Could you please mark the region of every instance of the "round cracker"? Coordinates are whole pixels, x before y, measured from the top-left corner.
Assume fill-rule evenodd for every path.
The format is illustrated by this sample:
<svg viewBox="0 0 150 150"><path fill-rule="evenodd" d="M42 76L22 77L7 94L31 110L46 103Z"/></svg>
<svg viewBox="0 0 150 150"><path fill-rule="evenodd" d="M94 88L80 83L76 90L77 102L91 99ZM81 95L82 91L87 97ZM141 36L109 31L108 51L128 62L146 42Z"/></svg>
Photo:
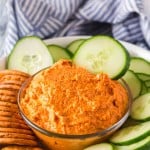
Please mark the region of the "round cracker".
<svg viewBox="0 0 150 150"><path fill-rule="evenodd" d="M2 150L44 150L41 148L37 147L23 146L8 146L1 149Z"/></svg>
<svg viewBox="0 0 150 150"><path fill-rule="evenodd" d="M4 75L9 75L7 74L12 75L20 75L21 76L30 77L30 75L24 72L16 70L10 70L4 69L6 70L1 70L0 73L0 77Z"/></svg>
<svg viewBox="0 0 150 150"><path fill-rule="evenodd" d="M0 138L0 143L1 145L12 144L10 145L14 144L21 145L34 146L38 146L38 145L37 141L33 140L24 139L16 138Z"/></svg>
<svg viewBox="0 0 150 150"><path fill-rule="evenodd" d="M20 86L19 87L21 86L23 82L18 80L19 81L15 80L4 80L6 81L1 81L0 83L3 84L8 84L15 85L16 87Z"/></svg>
<svg viewBox="0 0 150 150"><path fill-rule="evenodd" d="M29 127L24 123L15 122L7 121L0 121L0 127L11 128L16 128L29 129Z"/></svg>
<svg viewBox="0 0 150 150"><path fill-rule="evenodd" d="M21 85L17 85L9 83L0 83L0 89L5 89L13 91L18 91L20 89Z"/></svg>
<svg viewBox="0 0 150 150"><path fill-rule="evenodd" d="M0 116L4 116L11 117L13 115L12 112L2 111L0 111Z"/></svg>
<svg viewBox="0 0 150 150"><path fill-rule="evenodd" d="M24 124L26 123L21 119L15 118L14 116L10 117L4 116L0 116L0 121L7 121L12 122L16 122Z"/></svg>
<svg viewBox="0 0 150 150"><path fill-rule="evenodd" d="M21 133L30 135L34 135L33 131L29 128L30 129L26 129L12 128L0 128L0 132L4 132L15 133Z"/></svg>
<svg viewBox="0 0 150 150"><path fill-rule="evenodd" d="M0 101L4 101L13 103L17 103L17 97L15 96L1 95L0 96Z"/></svg>
<svg viewBox="0 0 150 150"><path fill-rule="evenodd" d="M10 106L11 107L5 106L1 106L0 104L0 111L4 111L11 112L15 113L19 111L17 107L17 109Z"/></svg>
<svg viewBox="0 0 150 150"><path fill-rule="evenodd" d="M0 138L16 138L25 139L36 140L35 136L21 133L14 133L4 132L0 132Z"/></svg>
<svg viewBox="0 0 150 150"><path fill-rule="evenodd" d="M12 80L17 81L18 80L23 82L29 77L22 76L15 74L17 75L13 75L7 74L9 75L5 75L0 78L0 82L3 81Z"/></svg>
<svg viewBox="0 0 150 150"><path fill-rule="evenodd" d="M23 120L19 113L15 113L4 111L0 111L0 116L2 117L6 117L15 118L19 120Z"/></svg>
<svg viewBox="0 0 150 150"><path fill-rule="evenodd" d="M17 92L11 91L13 90L4 89L0 89L0 95L15 96L17 96Z"/></svg>
<svg viewBox="0 0 150 150"><path fill-rule="evenodd" d="M1 101L0 99L0 106L3 106L12 107L16 109L18 109L18 106L16 102L15 104L10 102L5 101Z"/></svg>

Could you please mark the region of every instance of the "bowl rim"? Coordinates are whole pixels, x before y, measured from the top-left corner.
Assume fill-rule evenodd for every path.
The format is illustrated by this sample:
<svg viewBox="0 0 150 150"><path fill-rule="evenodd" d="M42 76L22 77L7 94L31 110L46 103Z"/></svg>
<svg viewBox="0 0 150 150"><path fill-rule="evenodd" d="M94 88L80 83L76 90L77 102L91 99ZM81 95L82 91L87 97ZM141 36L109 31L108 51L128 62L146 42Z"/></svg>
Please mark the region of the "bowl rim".
<svg viewBox="0 0 150 150"><path fill-rule="evenodd" d="M127 84L124 80L123 78L119 79L123 84L127 92L128 96L128 105L127 109L125 113L120 120L119 120L114 124L108 128L104 130L95 132L94 133L86 134L78 134L80 135L74 134L63 134L50 131L47 130L42 128L36 124L34 123L24 114L20 104L20 96L25 86L27 86L30 81L32 80L35 75L44 70L50 67L47 67L39 71L30 77L24 82L19 90L17 97L17 102L19 110L19 112L26 123L32 129L34 129L39 132L45 135L57 138L70 139L78 139L82 140L83 139L90 138L98 136L102 136L112 131L113 133L113 129L116 130L122 126L125 122L129 116L131 110L132 96L130 89Z"/></svg>

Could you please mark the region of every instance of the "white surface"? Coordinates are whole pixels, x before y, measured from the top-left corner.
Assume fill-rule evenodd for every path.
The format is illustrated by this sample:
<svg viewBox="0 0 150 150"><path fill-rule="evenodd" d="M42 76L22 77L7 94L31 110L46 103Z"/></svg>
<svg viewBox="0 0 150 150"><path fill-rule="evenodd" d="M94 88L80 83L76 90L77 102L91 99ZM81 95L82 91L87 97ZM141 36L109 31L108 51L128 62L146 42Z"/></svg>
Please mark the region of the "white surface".
<svg viewBox="0 0 150 150"><path fill-rule="evenodd" d="M120 41L127 49L132 56L136 56L141 57L148 60L149 62L150 60L150 51L149 51L137 46L126 42ZM62 37L56 38L45 40L45 43L48 44L56 44L64 47L68 45L68 44L74 40L84 38L90 37L88 36L73 36L71 37ZM6 63L6 58L2 57L4 58L0 58L0 70L5 69Z"/></svg>

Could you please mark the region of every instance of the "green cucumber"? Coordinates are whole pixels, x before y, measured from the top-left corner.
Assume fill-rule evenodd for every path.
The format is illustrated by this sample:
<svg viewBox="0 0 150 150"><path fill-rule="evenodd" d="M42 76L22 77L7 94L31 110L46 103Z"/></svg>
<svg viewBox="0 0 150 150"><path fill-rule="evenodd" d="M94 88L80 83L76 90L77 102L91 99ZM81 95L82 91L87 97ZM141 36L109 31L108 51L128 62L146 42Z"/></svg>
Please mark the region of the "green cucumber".
<svg viewBox="0 0 150 150"><path fill-rule="evenodd" d="M142 73L136 73L139 79L143 81L150 80L150 75L149 75Z"/></svg>
<svg viewBox="0 0 150 150"><path fill-rule="evenodd" d="M82 42L86 40L84 39L77 39L79 40L75 40L68 45L67 48L72 54L74 54L80 45L82 43L84 43Z"/></svg>
<svg viewBox="0 0 150 150"><path fill-rule="evenodd" d="M150 136L147 137L138 142L128 145L122 146L117 146L119 145L114 146L115 148L115 150L150 150Z"/></svg>
<svg viewBox="0 0 150 150"><path fill-rule="evenodd" d="M147 136L149 136L150 134L150 121L146 121L148 122L140 123L140 124L127 127L123 128L119 130L110 138L110 142L114 143L112 144L123 145L128 145L139 141Z"/></svg>
<svg viewBox="0 0 150 150"><path fill-rule="evenodd" d="M136 99L135 100L132 105L131 110L131 117L136 120L140 120L144 121L146 120L150 120L150 93L145 93L147 94L142 95Z"/></svg>
<svg viewBox="0 0 150 150"><path fill-rule="evenodd" d="M145 83L146 87L149 88L150 86L150 80L146 80Z"/></svg>
<svg viewBox="0 0 150 150"><path fill-rule="evenodd" d="M72 55L68 50L60 46L56 45L49 45L47 46L54 60L54 62L56 62L61 59L71 59L71 55Z"/></svg>
<svg viewBox="0 0 150 150"><path fill-rule="evenodd" d="M150 62L149 62L146 60L142 58L138 57L135 57L131 58L130 66L129 69L134 71L136 73L141 73L145 74L150 75Z"/></svg>
<svg viewBox="0 0 150 150"><path fill-rule="evenodd" d="M144 82L142 82L142 88L140 94L141 95L142 95L148 92L148 88L146 86Z"/></svg>
<svg viewBox="0 0 150 150"><path fill-rule="evenodd" d="M138 77L133 71L129 70L128 70L124 76L122 77L128 85L130 89L133 99L134 99L140 95L142 88L142 83Z"/></svg>
<svg viewBox="0 0 150 150"><path fill-rule="evenodd" d="M102 143L98 144L92 145L84 149L85 150L114 150L113 145L109 143Z"/></svg>
<svg viewBox="0 0 150 150"><path fill-rule="evenodd" d="M127 70L128 70L130 61L130 57L129 54L123 45L118 41L111 37L107 36L97 35L99 36L94 36L84 41L79 47L75 54L74 53L73 62L77 65L85 68L89 71L95 74L103 72L104 73L108 74L110 78L115 79L117 79L124 75Z"/></svg>
<svg viewBox="0 0 150 150"><path fill-rule="evenodd" d="M52 65L53 64L53 60L51 55L49 52L47 47L43 41L39 38L35 36L29 36L25 37L21 38L23 39L18 40L9 56L8 57L7 64L7 68L10 69L14 69L18 70L31 74L33 74L40 70L44 68Z"/></svg>

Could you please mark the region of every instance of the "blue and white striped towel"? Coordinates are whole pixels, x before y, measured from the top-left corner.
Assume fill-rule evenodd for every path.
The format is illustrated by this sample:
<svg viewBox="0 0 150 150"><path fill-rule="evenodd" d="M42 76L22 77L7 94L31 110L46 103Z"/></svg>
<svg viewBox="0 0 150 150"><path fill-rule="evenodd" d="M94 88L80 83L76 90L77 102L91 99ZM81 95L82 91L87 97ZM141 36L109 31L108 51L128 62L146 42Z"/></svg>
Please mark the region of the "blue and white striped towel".
<svg viewBox="0 0 150 150"><path fill-rule="evenodd" d="M0 16L1 20L0 25L0 56L5 56L10 53L14 45L18 39L24 36L31 35L35 35L39 36L44 39L49 38L61 36L86 35L104 34L111 35L118 39L130 42L145 47L150 48L150 21L148 17L143 13L143 5L142 0L78 0L17 0L1 0L0 5Z"/></svg>

